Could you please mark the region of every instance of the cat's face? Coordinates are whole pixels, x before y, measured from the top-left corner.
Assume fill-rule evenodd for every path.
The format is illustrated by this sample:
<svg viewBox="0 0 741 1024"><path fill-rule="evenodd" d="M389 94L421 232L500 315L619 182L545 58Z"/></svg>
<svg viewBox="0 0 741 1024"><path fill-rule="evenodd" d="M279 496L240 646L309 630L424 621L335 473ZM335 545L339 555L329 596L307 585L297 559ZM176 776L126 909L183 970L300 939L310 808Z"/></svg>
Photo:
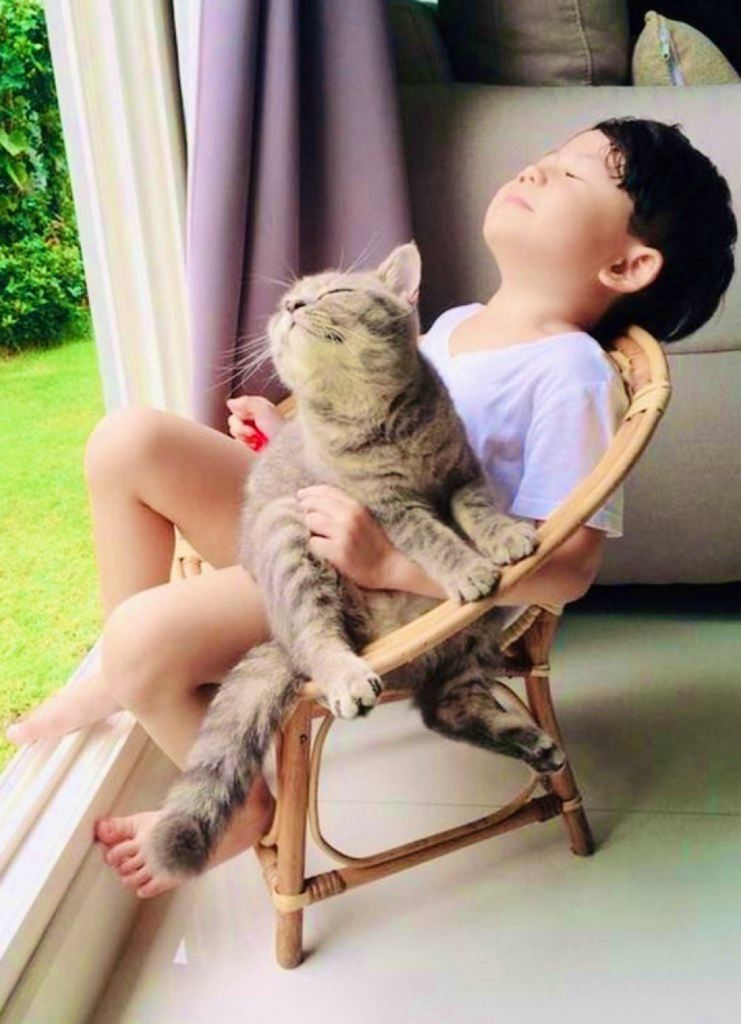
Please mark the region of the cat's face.
<svg viewBox="0 0 741 1024"><path fill-rule="evenodd" d="M419 255L414 244L398 247L376 271L342 273L333 271L305 277L294 284L283 296L278 310L268 323L271 352L281 380L297 394L347 400L354 393L367 392L375 387L388 388L402 372L416 346L418 327L416 296L419 284Z"/></svg>

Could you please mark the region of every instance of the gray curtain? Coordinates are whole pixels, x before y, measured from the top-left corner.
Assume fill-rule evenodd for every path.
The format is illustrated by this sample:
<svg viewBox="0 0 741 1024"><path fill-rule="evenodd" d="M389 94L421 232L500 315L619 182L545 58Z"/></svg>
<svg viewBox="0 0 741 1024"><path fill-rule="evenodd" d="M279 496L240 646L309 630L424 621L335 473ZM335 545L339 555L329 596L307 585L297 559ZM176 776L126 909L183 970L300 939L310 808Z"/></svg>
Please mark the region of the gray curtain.
<svg viewBox="0 0 741 1024"><path fill-rule="evenodd" d="M187 266L194 364L194 409L197 419L223 429L225 422L224 400L229 394L246 391L280 397L280 389L268 365L244 380L234 369L247 360L288 279L332 266L370 266L379 262L394 245L411 237L393 58L384 0L207 0L201 6L193 126L189 152Z"/></svg>

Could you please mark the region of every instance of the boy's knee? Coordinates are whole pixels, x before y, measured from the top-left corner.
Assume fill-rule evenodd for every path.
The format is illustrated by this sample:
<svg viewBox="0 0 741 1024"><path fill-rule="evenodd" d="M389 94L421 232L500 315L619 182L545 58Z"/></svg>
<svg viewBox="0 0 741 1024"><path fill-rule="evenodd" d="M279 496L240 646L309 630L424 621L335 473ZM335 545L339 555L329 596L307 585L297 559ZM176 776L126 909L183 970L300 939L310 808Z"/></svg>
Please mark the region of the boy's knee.
<svg viewBox="0 0 741 1024"><path fill-rule="evenodd" d="M145 465L155 457L164 437L168 414L155 409L135 408L117 410L105 416L93 430L86 445L84 461L85 476L90 484L118 479L131 479L130 472L133 467Z"/></svg>
<svg viewBox="0 0 741 1024"><path fill-rule="evenodd" d="M162 693L162 683L169 675L164 655L171 649L167 636L166 624L157 613L152 600L152 591L145 591L126 600L115 609L107 620L102 639L102 657L103 673L109 688L118 702L124 707L134 712L148 708Z"/></svg>

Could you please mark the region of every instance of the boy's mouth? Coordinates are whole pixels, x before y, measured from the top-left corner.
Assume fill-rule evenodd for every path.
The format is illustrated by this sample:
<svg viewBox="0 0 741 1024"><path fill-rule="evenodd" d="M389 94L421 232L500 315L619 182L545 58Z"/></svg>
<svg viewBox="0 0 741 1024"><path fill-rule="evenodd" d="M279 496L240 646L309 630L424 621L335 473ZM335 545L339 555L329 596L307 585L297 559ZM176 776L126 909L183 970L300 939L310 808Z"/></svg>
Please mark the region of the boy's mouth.
<svg viewBox="0 0 741 1024"><path fill-rule="evenodd" d="M504 202L519 206L532 212L532 208L528 202L520 195L516 193L509 193L505 198Z"/></svg>

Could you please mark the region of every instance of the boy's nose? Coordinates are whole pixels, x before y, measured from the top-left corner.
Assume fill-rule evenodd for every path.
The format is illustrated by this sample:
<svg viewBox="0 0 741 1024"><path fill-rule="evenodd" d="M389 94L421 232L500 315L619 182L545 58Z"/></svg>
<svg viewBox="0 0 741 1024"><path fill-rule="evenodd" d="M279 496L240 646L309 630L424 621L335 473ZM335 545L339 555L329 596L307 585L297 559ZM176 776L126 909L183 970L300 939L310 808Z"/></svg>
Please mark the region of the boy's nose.
<svg viewBox="0 0 741 1024"><path fill-rule="evenodd" d="M543 170L537 165L529 165L522 170L518 176L518 181L523 182L527 182L538 185L543 183L545 176Z"/></svg>

